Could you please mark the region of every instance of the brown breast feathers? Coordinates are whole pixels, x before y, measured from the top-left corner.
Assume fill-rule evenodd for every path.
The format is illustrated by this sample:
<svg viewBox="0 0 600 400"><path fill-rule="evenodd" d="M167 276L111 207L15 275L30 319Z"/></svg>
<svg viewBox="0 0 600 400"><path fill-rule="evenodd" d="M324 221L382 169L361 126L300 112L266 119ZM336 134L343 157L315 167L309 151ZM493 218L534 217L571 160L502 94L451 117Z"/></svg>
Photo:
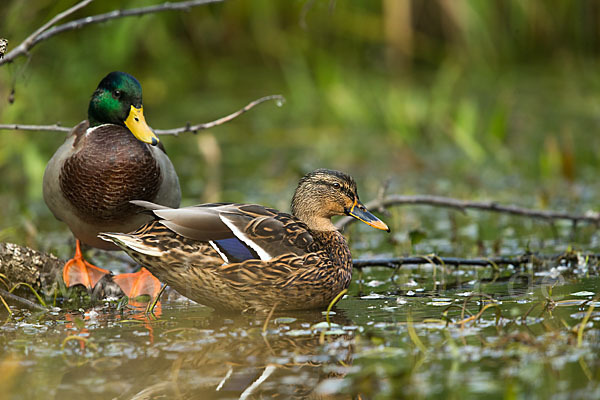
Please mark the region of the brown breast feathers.
<svg viewBox="0 0 600 400"><path fill-rule="evenodd" d="M152 201L160 188L161 178L160 169L147 144L138 141L126 128L113 125L105 125L96 128L93 132L77 141L76 147L81 149L65 160L60 175L60 186L63 193L83 218L100 222L118 221L125 217L134 214L137 208L128 202L135 199Z"/></svg>

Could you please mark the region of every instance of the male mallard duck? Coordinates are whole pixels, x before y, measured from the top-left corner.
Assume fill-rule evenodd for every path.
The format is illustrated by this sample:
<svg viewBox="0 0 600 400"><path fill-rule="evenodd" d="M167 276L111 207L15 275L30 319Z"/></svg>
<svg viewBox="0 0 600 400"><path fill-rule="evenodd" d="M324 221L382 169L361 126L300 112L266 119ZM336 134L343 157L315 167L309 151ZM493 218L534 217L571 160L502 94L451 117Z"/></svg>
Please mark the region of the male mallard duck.
<svg viewBox="0 0 600 400"><path fill-rule="evenodd" d="M88 120L80 123L70 132L65 142L56 152L46 167L43 179L43 190L44 200L57 219L66 223L76 237L76 252L74 258L67 262L63 271L63 278L67 286L82 284L91 289L107 271L83 260L79 242L101 249L117 249L117 247L98 238L97 233L107 231L131 231L151 219L146 215L138 213L138 207L129 202L135 199L142 199L178 208L181 196L177 174L162 145L146 123L143 113L141 84L132 76L122 72L111 72L99 84L92 96L88 110ZM133 297L145 293L153 295L159 290L160 284L153 276L143 269L137 274L125 274L114 278L128 296ZM149 286L150 293L143 286Z"/></svg>
<svg viewBox="0 0 600 400"><path fill-rule="evenodd" d="M331 217L337 215L349 215L375 228L389 231L388 226L369 212L359 200L355 181L349 175L333 170L319 169L302 177L294 194L291 205L292 215L259 205L222 203L202 205L173 209L142 201L132 202L145 208L155 219L131 233L101 233L100 237L115 243L159 278L185 296L202 304L218 309L232 310L267 309L276 306L277 310L308 309L327 306L338 294L350 284L352 268L351 254L344 237L331 222Z"/></svg>

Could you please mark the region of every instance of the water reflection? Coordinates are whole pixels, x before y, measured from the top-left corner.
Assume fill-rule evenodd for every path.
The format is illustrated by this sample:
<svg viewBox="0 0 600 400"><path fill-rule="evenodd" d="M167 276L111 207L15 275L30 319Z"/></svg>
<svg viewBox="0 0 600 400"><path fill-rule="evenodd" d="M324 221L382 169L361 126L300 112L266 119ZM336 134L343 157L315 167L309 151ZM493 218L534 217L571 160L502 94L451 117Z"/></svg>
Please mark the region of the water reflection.
<svg viewBox="0 0 600 400"><path fill-rule="evenodd" d="M322 381L343 377L352 364L354 325L340 310L331 316L331 326L322 322L326 319L321 312L274 314L264 330L264 316L202 314L203 308L196 306L183 310L179 307L163 306L163 317L157 321L145 321L139 324L118 323L119 315L106 319L91 330L87 327L90 339L97 346L96 350L70 347L70 357L86 358L85 364L72 366L64 371L54 397L58 399L73 398L117 398L121 399L178 398L197 398L201 399L263 397L298 398L324 398L314 391ZM194 311L201 311L200 316Z"/></svg>
<svg viewBox="0 0 600 400"><path fill-rule="evenodd" d="M505 378L523 392L546 389L543 394L561 393L567 397L588 381L592 390L598 389L596 375L600 368L597 358L600 318L597 311L599 278L563 273L561 278L529 271L450 270L434 285L431 269L403 268L393 278L387 269L368 269L353 281L349 295L340 302L328 325L322 312L277 312L268 318L263 314L220 314L176 297L166 297L153 318L145 317L145 304L119 309L113 304L80 311L40 313L17 310L9 322L0 326L0 398L23 399L55 399L254 398L370 398L399 398L411 395L449 397L490 392L499 398L508 394Z"/></svg>

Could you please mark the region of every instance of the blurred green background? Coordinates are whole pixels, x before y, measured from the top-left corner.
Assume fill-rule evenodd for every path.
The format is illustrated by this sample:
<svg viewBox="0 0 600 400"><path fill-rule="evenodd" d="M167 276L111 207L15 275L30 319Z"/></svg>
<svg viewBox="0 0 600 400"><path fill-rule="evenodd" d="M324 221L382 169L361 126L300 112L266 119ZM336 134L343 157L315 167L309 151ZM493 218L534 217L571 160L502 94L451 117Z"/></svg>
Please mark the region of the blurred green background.
<svg viewBox="0 0 600 400"><path fill-rule="evenodd" d="M267 102L230 123L201 133L162 138L181 179L184 205L213 200L259 202L287 210L293 189L302 174L322 166L346 171L356 176L363 201L373 199L386 184L388 193L427 193L471 199L492 199L533 207L550 207L582 212L594 207L600 187L597 183L600 103L600 3L594 0L464 0L297 1L241 0L193 8L188 12L169 12L115 20L55 36L33 48L29 61L24 57L0 68L0 123L54 124L71 126L86 118L88 99L102 77L116 69L134 74L143 85L146 120L155 128L165 129L215 120L266 94L283 94L288 101L282 108ZM71 241L67 226L55 220L43 202L41 189L44 166L64 139L63 133L0 131L0 239L49 250ZM9 39L9 50L57 13L73 5L74 1L34 0L5 0L0 8L0 36ZM159 3L155 1L129 1L99 0L75 14L72 18ZM395 231L408 229L395 219ZM8 102L14 88L14 103Z"/></svg>

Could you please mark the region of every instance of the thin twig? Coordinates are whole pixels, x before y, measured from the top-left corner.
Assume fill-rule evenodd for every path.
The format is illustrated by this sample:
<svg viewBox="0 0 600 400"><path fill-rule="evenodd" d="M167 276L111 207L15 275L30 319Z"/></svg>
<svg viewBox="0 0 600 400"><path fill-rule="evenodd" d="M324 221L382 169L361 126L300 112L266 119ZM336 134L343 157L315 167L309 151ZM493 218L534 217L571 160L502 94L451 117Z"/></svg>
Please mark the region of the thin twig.
<svg viewBox="0 0 600 400"><path fill-rule="evenodd" d="M11 300L21 304L29 308L40 311L48 311L48 308L42 306L27 299L5 290L0 288L0 296Z"/></svg>
<svg viewBox="0 0 600 400"><path fill-rule="evenodd" d="M488 303L475 315L471 316L460 321L455 322L456 325L461 325L463 328L465 323L472 321L477 321L483 314L488 308L495 307L498 309L500 309L498 304L496 303Z"/></svg>
<svg viewBox="0 0 600 400"><path fill-rule="evenodd" d="M471 201L445 197L428 195L390 195L382 199L376 199L365 204L367 208L375 210L382 207L387 208L393 206L410 204L415 205L424 205L456 209L462 211L469 209L474 209L523 216L531 218L550 220L558 220L562 219L566 220L587 222L596 224L600 223L600 214L596 213L582 214L572 214L567 212L547 210L540 210L523 208L515 205L501 205L494 201ZM345 217L336 222L336 227L340 229L356 220L351 217Z"/></svg>
<svg viewBox="0 0 600 400"><path fill-rule="evenodd" d="M48 131L65 132L69 132L73 129L70 127L64 127L58 124L50 125L34 125L12 124L0 124L0 130L11 130L34 131Z"/></svg>
<svg viewBox="0 0 600 400"><path fill-rule="evenodd" d="M224 117L218 119L210 122L191 126L189 125L183 127L164 130L155 129L154 132L160 135L177 135L181 133L190 132L196 133L198 131L211 128L225 123L230 121L260 104L267 101L274 100L279 104L285 102L285 98L281 95L270 95L258 99L251 102L241 109Z"/></svg>
<svg viewBox="0 0 600 400"><path fill-rule="evenodd" d="M389 268L396 268L401 265L412 264L429 264L462 266L471 266L518 265L526 264L535 260L559 260L567 254L563 253L552 255L541 255L528 253L519 256L509 257L481 258L471 258L418 256L390 258L381 258L358 260L353 260L353 267L359 269L371 266L379 266ZM600 254L581 254L581 256L599 259Z"/></svg>
<svg viewBox="0 0 600 400"><path fill-rule="evenodd" d="M210 122L194 125L188 125L184 127L162 130L157 129L153 131L160 135L174 135L176 136L181 133L190 132L195 132L221 125L232 120L262 103L271 100L276 100L278 103L286 101L284 97L280 95L270 95L258 99L251 102L241 109L226 116ZM11 130L34 131L46 131L69 132L74 128L71 127L64 127L58 124L50 125L34 125L12 124L0 124L0 130Z"/></svg>
<svg viewBox="0 0 600 400"><path fill-rule="evenodd" d="M11 62L16 58L20 56L27 55L32 48L39 43L57 34L81 28L87 25L103 22L114 19L133 16L138 16L165 11L187 10L193 7L225 1L223 0L193 0L174 3L167 3L145 7L122 10L116 10L106 13L86 17L65 23L57 26L52 25L91 3L94 0L84 0L74 6L52 18L49 22L45 24L37 30L16 47L12 50L5 54L4 58L0 59L0 65Z"/></svg>
<svg viewBox="0 0 600 400"><path fill-rule="evenodd" d="M90 4L94 0L83 0L70 8L58 14L31 34L22 42L12 50L5 54L4 58L0 59L0 65L12 62L16 57L28 54L30 49L39 41L40 36L50 29L55 24L61 20Z"/></svg>
<svg viewBox="0 0 600 400"><path fill-rule="evenodd" d="M422 264L455 265L484 266L496 264L501 265L506 265L510 264L517 265L525 263L530 260L526 258L500 258L490 259L486 258L478 259L474 259L451 257L438 257L432 258L424 256L414 256L412 257L384 258L380 259L353 260L353 264L354 268L362 268L370 266L381 266L389 268L395 268L400 265L413 264Z"/></svg>

